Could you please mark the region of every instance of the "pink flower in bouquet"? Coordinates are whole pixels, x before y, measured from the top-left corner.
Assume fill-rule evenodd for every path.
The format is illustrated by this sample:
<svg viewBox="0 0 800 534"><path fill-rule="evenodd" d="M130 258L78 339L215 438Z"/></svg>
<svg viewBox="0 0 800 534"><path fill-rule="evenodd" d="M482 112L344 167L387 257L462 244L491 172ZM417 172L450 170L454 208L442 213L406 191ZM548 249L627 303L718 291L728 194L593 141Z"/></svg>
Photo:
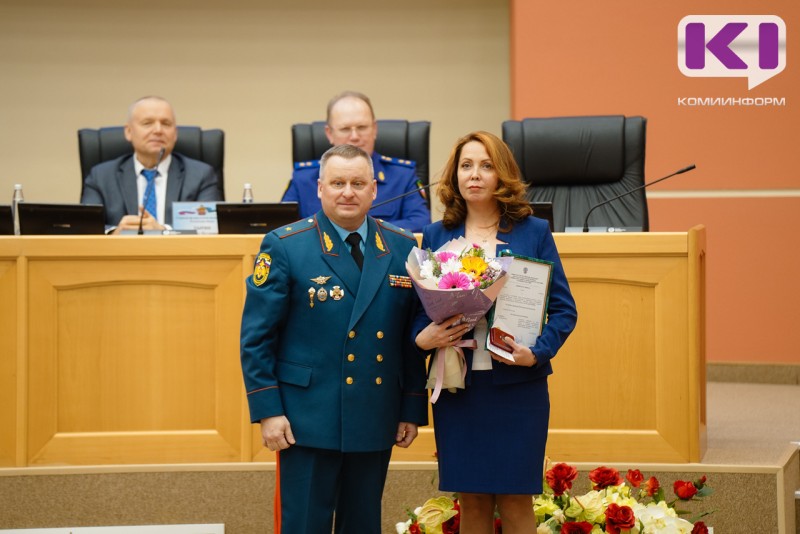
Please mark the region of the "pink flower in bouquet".
<svg viewBox="0 0 800 534"><path fill-rule="evenodd" d="M440 264L445 263L451 260L457 259L458 257L456 253L449 251L441 251L434 254L435 258Z"/></svg>
<svg viewBox="0 0 800 534"><path fill-rule="evenodd" d="M468 275L460 272L453 272L443 275L437 286L441 289L455 289L468 290L473 288L472 281Z"/></svg>

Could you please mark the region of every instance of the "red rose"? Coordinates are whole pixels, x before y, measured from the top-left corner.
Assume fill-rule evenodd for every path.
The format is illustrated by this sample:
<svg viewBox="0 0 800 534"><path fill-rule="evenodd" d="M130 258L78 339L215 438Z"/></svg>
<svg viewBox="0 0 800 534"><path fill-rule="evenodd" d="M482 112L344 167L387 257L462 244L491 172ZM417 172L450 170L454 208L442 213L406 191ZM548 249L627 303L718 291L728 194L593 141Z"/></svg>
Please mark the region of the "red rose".
<svg viewBox="0 0 800 534"><path fill-rule="evenodd" d="M651 476L646 483L646 487L647 495L653 497L660 487L659 481L653 476Z"/></svg>
<svg viewBox="0 0 800 534"><path fill-rule="evenodd" d="M590 534L592 529L592 524L583 520L582 522L566 522L562 525L561 534Z"/></svg>
<svg viewBox="0 0 800 534"><path fill-rule="evenodd" d="M415 522L409 526L409 534L422 534L422 532L418 524Z"/></svg>
<svg viewBox="0 0 800 534"><path fill-rule="evenodd" d="M622 529L629 530L633 528L636 524L636 519L633 510L627 506L620 506L615 503L610 503L606 511L606 532L609 534L619 534Z"/></svg>
<svg viewBox="0 0 800 534"><path fill-rule="evenodd" d="M677 497L682 500L691 500L697 492L696 488L692 482L682 481L679 480L674 482L674 491Z"/></svg>
<svg viewBox="0 0 800 534"><path fill-rule="evenodd" d="M453 500L454 510L456 510L457 514L447 521L442 524L442 530L443 534L459 534L460 528L460 506L458 500Z"/></svg>
<svg viewBox="0 0 800 534"><path fill-rule="evenodd" d="M594 484L593 490L602 489L611 486L615 486L621 484L623 481L618 470L602 466L593 470L589 474L589 478Z"/></svg>
<svg viewBox="0 0 800 534"><path fill-rule="evenodd" d="M502 534L502 522L501 520L498 516L494 521L494 534Z"/></svg>
<svg viewBox="0 0 800 534"><path fill-rule="evenodd" d="M644 479L642 473L637 469L633 470L628 470L626 478L633 487L638 488Z"/></svg>
<svg viewBox="0 0 800 534"><path fill-rule="evenodd" d="M546 479L549 486L553 489L555 496L560 496L566 491L572 488L572 481L577 477L578 473L577 469L565 463L559 463L545 473Z"/></svg>
<svg viewBox="0 0 800 534"><path fill-rule="evenodd" d="M691 534L708 534L708 529L706 525L702 521L698 521L698 522L694 524Z"/></svg>

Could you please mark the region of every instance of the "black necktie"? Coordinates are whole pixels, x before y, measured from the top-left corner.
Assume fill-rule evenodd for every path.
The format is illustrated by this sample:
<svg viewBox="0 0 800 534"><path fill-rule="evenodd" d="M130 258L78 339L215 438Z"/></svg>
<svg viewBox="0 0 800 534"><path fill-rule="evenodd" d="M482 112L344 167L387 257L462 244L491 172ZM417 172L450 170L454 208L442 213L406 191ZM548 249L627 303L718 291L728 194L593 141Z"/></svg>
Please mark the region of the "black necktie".
<svg viewBox="0 0 800 534"><path fill-rule="evenodd" d="M364 256L360 248L361 237L359 233L354 232L347 235L346 241L351 247L351 254L357 265L360 270L362 269Z"/></svg>

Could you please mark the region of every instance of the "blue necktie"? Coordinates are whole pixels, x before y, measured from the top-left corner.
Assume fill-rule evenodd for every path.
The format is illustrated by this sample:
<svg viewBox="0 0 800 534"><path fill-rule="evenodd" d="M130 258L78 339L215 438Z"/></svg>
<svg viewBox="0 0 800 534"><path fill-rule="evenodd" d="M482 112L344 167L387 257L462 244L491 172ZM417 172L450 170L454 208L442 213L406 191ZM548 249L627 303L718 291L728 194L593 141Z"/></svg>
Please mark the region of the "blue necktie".
<svg viewBox="0 0 800 534"><path fill-rule="evenodd" d="M147 179L147 186L144 195L144 209L151 214L152 218L158 219L157 204L157 197L155 187L155 177L159 174L157 169L142 169L141 174Z"/></svg>

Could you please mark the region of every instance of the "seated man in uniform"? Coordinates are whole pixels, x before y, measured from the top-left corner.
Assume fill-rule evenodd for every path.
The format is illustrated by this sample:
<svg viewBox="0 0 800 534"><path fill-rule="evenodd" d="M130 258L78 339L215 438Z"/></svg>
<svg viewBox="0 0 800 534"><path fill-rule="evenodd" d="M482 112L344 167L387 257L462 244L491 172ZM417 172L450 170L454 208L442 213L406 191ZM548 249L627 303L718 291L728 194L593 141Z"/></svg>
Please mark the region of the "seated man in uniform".
<svg viewBox="0 0 800 534"><path fill-rule="evenodd" d="M347 91L336 96L328 103L325 132L332 146L347 144L357 146L371 155L377 182L377 192L376 205L402 194L420 188L415 171L416 164L412 161L395 159L375 153L374 149L378 128L371 103L368 97L362 93ZM413 192L405 196L372 209L369 213L373 217L387 221L412 232L421 232L423 227L431 222L431 214L426 204L423 192ZM292 178L282 200L298 202L301 217L306 218L320 210L321 204L317 195L319 172L319 161L296 162Z"/></svg>
<svg viewBox="0 0 800 534"><path fill-rule="evenodd" d="M125 127L125 137L133 146L133 153L94 166L85 180L81 204L104 204L107 229L107 233L118 233L123 230L138 230L140 225L145 230L169 230L172 219L172 201L223 201L215 170L207 164L173 152L177 139L177 127L173 108L164 98L149 95L138 100L131 105Z"/></svg>

